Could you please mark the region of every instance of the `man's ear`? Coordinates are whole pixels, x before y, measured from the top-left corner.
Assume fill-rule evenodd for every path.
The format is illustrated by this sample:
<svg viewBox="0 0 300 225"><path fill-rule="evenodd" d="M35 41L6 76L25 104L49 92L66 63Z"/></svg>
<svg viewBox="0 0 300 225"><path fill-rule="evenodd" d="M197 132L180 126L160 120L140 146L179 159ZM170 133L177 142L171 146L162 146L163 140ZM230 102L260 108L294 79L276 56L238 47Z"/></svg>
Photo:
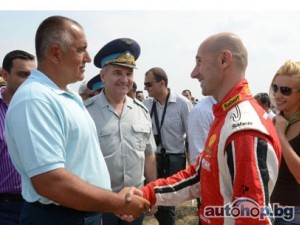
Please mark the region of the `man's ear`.
<svg viewBox="0 0 300 225"><path fill-rule="evenodd" d="M105 73L104 69L101 69L100 71L100 75L99 75L102 81L104 81L105 77Z"/></svg>
<svg viewBox="0 0 300 225"><path fill-rule="evenodd" d="M8 73L5 69L1 69L0 72L0 76L3 77L4 81L7 82L8 77Z"/></svg>
<svg viewBox="0 0 300 225"><path fill-rule="evenodd" d="M56 45L58 44L53 44L49 49L48 53L51 60L56 63L59 63L61 54L61 51L60 46Z"/></svg>
<svg viewBox="0 0 300 225"><path fill-rule="evenodd" d="M230 63L230 62L232 58L232 54L229 50L225 50L221 55L221 64L226 64Z"/></svg>

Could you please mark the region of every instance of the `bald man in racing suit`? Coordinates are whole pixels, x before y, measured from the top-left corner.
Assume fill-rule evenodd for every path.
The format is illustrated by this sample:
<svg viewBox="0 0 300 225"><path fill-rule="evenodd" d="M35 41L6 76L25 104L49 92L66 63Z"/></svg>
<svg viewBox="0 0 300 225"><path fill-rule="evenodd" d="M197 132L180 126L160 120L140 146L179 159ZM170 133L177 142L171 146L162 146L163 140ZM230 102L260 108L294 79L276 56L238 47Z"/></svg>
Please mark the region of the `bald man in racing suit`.
<svg viewBox="0 0 300 225"><path fill-rule="evenodd" d="M270 199L278 174L281 157L281 148L275 128L265 111L261 108L251 95L245 75L247 64L247 51L239 37L232 33L219 33L209 37L200 45L196 57L196 65L190 76L198 79L201 85L203 95L212 95L218 103L213 106L213 111L215 118L208 136L203 153L199 155L196 164L165 179L160 179L148 184L140 190L135 189L135 194L141 195L150 201L151 205L175 205L200 196L201 202L199 213L201 224L217 225L222 224L230 225L239 224L271 224L269 213Z"/></svg>

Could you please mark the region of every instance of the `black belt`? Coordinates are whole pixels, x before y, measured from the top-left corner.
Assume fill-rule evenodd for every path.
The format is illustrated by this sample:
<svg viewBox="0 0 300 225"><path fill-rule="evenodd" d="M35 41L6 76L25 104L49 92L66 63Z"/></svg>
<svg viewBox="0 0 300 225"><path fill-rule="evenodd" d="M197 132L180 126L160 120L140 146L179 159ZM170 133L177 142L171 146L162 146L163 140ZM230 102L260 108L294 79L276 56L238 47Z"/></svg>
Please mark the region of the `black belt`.
<svg viewBox="0 0 300 225"><path fill-rule="evenodd" d="M16 194L4 193L0 193L0 202L13 202L24 201L21 195L22 194Z"/></svg>
<svg viewBox="0 0 300 225"><path fill-rule="evenodd" d="M100 213L84 211L82 211L66 207L60 205L52 204L43 204L39 202L28 203L27 201L27 204L32 205L30 206L36 207L52 212L57 213L61 213L77 215L86 216L86 217L93 216Z"/></svg>

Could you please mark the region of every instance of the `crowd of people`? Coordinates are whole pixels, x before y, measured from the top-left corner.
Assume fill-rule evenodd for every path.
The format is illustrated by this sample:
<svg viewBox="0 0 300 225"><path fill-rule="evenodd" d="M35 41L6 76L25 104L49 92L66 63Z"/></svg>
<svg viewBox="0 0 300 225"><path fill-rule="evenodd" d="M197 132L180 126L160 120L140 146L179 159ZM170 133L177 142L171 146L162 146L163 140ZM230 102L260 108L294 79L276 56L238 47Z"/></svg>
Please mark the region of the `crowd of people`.
<svg viewBox="0 0 300 225"><path fill-rule="evenodd" d="M234 33L224 32L211 35L201 42L196 53L196 63L189 76L200 83L202 94L207 97L200 100L194 98L190 90L185 88L179 95L168 85L171 78L162 67L152 67L144 74L144 90L139 90L134 80L134 72L142 48L137 41L130 38L117 38L103 45L93 59L87 51L88 43L82 26L75 20L61 16L52 16L47 18L38 26L35 37L36 55L20 50L14 50L8 53L3 60L1 71L0 104L1 135L0 176L0 225L7 225L73 225L77 224L94 225L142 225L145 216L155 215L159 225L175 225L176 205L188 200L197 199L199 224L254 224L292 225L300 222L300 62L287 61L276 70L269 91L252 95L246 77L248 54L242 40ZM84 81L85 64L92 62L99 70L98 74L88 81ZM82 82L77 94L67 86L76 82Z"/></svg>

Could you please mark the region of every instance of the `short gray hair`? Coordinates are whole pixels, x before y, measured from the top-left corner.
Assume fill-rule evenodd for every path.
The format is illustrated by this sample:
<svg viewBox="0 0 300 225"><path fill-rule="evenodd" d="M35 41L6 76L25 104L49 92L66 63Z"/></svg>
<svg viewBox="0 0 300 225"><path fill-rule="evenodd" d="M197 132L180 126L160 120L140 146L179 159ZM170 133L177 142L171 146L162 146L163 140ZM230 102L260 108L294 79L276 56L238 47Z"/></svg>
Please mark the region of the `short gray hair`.
<svg viewBox="0 0 300 225"><path fill-rule="evenodd" d="M81 27L83 27L75 21L69 18L61 16L51 16L53 17L49 17L42 22L39 26L37 30L35 40L36 56L38 61L40 61L45 55L48 49L54 44L58 44L61 48L65 52L70 46L74 40L74 39L70 32L66 27L67 22L75 24Z"/></svg>

